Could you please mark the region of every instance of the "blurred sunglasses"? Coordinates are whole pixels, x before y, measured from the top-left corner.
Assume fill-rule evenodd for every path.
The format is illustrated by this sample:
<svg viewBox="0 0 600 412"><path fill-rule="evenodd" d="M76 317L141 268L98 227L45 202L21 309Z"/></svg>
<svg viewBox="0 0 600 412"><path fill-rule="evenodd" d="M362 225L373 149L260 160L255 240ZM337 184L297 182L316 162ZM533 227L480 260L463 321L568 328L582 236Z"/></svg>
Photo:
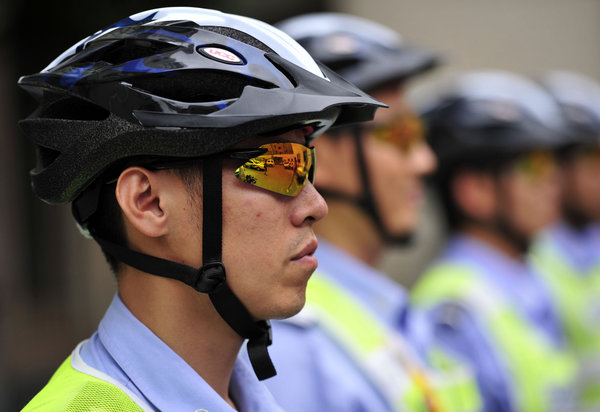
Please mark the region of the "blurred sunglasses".
<svg viewBox="0 0 600 412"><path fill-rule="evenodd" d="M405 112L393 121L385 124L371 126L370 129L377 140L390 143L397 147L403 152L408 153L424 140L424 128L423 123L417 114L409 112Z"/></svg>
<svg viewBox="0 0 600 412"><path fill-rule="evenodd" d="M305 186L308 181L313 182L316 162L315 148L296 143L272 143L261 145L258 149L238 150L228 152L228 157L236 159L242 159L246 162L234 171L236 178L242 181L272 192L289 196L297 196Z"/></svg>
<svg viewBox="0 0 600 412"><path fill-rule="evenodd" d="M538 150L519 156L513 164L514 170L532 179L537 179L548 175L556 169L557 163L554 154L548 150Z"/></svg>

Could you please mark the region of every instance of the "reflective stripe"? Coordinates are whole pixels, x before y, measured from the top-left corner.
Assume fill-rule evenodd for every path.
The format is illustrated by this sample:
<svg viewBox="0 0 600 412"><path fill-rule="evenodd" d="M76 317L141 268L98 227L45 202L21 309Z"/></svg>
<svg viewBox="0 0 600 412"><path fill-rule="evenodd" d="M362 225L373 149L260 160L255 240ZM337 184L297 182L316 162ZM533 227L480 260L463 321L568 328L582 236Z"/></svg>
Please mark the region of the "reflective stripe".
<svg viewBox="0 0 600 412"><path fill-rule="evenodd" d="M600 410L600 264L593 268L587 273L580 273L565 260L550 238L544 238L533 250L531 256L534 265L547 282L557 300L560 315L568 338L578 355L580 368L581 394L581 402L586 410Z"/></svg>
<svg viewBox="0 0 600 412"><path fill-rule="evenodd" d="M69 358L67 358L54 374L48 383L26 406L22 411L63 411L70 412L95 411L152 412L154 409L128 389L111 377L95 369L84 363L79 354L80 349L84 342L81 342L75 349Z"/></svg>
<svg viewBox="0 0 600 412"><path fill-rule="evenodd" d="M426 369L401 336L382 325L380 321L355 302L353 298L336 285L317 272L311 278L307 292L307 302L303 311L306 318L316 320L326 333L349 355L378 390L393 410L406 411L477 411L480 404L475 384L470 375L453 374L452 379L446 379L441 375L437 376L431 371ZM461 405L456 399L465 399Z"/></svg>
<svg viewBox="0 0 600 412"><path fill-rule="evenodd" d="M428 361L437 370L433 377L433 386L438 389L440 401L443 406L442 410L447 411L480 411L482 407L477 385L473 372L464 365L461 364L440 349L430 348L428 354Z"/></svg>
<svg viewBox="0 0 600 412"><path fill-rule="evenodd" d="M469 267L456 264L441 264L426 273L413 291L413 297L416 304L430 309L444 302L450 302L461 305L471 313L476 314L483 320L482 324L490 326L488 330L482 332L491 334L490 342L495 345L495 351L507 367L513 382L509 382L514 410L530 412L564 412L574 410L575 386L577 366L574 357L571 353L554 346L552 342L520 316L518 312L504 299L501 293L486 283Z"/></svg>

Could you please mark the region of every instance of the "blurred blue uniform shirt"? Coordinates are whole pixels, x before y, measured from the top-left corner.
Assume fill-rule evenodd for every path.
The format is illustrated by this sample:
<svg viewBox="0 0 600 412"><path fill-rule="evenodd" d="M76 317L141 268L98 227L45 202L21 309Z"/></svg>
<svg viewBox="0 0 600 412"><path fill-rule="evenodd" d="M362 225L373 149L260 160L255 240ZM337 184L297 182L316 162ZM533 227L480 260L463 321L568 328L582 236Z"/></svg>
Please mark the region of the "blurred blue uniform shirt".
<svg viewBox="0 0 600 412"><path fill-rule="evenodd" d="M439 305L428 313L412 314L421 321L413 328L413 337L421 347L431 346L434 342L467 361L475 371L480 388L486 412L504 412L512 410L510 404L508 375L503 362L492 349L484 328L480 325L478 320L465 310L451 304ZM439 260L444 263L467 263L478 268L478 274L509 298L518 312L558 344L563 344L562 330L547 285L524 263L514 260L481 242L468 236L459 235L451 238Z"/></svg>
<svg viewBox="0 0 600 412"><path fill-rule="evenodd" d="M215 411L234 411L191 367L130 312L116 294L96 332L82 347L81 356L88 365L109 375L159 411L178 412L191 412L199 410ZM247 359L239 355L231 377L230 394L240 409L246 412L269 411L281 411L270 393L257 379Z"/></svg>
<svg viewBox="0 0 600 412"><path fill-rule="evenodd" d="M363 373L336 343L319 326L304 321L301 315L286 321L273 321L273 344L269 350L278 374L265 382L281 406L287 411L337 411L352 412L365 411L374 412L391 410L384 399ZM319 261L319 268L314 276L324 276L353 297L374 317L390 327L402 333L406 311L407 296L404 290L401 286L367 265L320 238L316 255Z"/></svg>
<svg viewBox="0 0 600 412"><path fill-rule="evenodd" d="M562 258L576 269L578 274L583 275L589 274L592 268L596 267L600 267L600 225L596 224L591 224L578 231L568 226L566 223L562 222L553 226L542 234L542 237L548 237L556 246L556 250Z"/></svg>

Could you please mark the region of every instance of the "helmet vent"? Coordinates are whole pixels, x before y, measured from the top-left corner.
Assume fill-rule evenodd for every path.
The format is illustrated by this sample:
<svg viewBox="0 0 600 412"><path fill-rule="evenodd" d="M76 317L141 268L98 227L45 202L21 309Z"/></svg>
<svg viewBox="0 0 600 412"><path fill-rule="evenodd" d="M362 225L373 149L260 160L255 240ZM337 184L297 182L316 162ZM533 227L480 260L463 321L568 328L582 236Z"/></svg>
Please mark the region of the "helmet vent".
<svg viewBox="0 0 600 412"><path fill-rule="evenodd" d="M262 42L255 38L241 31L231 28L227 27L213 26L202 26L201 28L205 30L212 31L250 45L264 51L268 53L275 53L272 49Z"/></svg>
<svg viewBox="0 0 600 412"><path fill-rule="evenodd" d="M237 73L208 70L190 70L180 71L177 75L163 76L152 76L142 77L130 80L133 86L157 96L182 102L194 103L215 101L239 98L245 86L253 86L266 89L275 88L273 84L248 77Z"/></svg>
<svg viewBox="0 0 600 412"><path fill-rule="evenodd" d="M288 80L293 86L294 88L298 86L298 82L295 80L294 76L292 76L286 68L285 68L269 55L266 55L267 59L284 75L285 75Z"/></svg>
<svg viewBox="0 0 600 412"><path fill-rule="evenodd" d="M41 146L37 146L36 148L37 166L37 170L41 170L45 169L48 165L52 164L61 153L58 151L47 148Z"/></svg>
<svg viewBox="0 0 600 412"><path fill-rule="evenodd" d="M130 61L163 53L167 53L179 48L181 46L173 45L168 43L143 39L124 39L92 52L80 60L78 64L85 65L90 63L105 62L114 65L119 65Z"/></svg>

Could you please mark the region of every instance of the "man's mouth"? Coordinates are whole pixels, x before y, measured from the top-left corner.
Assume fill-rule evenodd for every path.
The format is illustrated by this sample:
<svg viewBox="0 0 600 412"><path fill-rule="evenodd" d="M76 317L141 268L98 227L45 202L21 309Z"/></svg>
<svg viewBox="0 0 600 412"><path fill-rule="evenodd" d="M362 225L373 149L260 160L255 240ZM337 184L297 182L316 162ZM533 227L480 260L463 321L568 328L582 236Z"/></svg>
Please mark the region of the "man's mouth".
<svg viewBox="0 0 600 412"><path fill-rule="evenodd" d="M290 260L294 261L299 260L305 257L312 257L314 254L318 246L318 242L316 238L312 238L303 248L303 249Z"/></svg>

